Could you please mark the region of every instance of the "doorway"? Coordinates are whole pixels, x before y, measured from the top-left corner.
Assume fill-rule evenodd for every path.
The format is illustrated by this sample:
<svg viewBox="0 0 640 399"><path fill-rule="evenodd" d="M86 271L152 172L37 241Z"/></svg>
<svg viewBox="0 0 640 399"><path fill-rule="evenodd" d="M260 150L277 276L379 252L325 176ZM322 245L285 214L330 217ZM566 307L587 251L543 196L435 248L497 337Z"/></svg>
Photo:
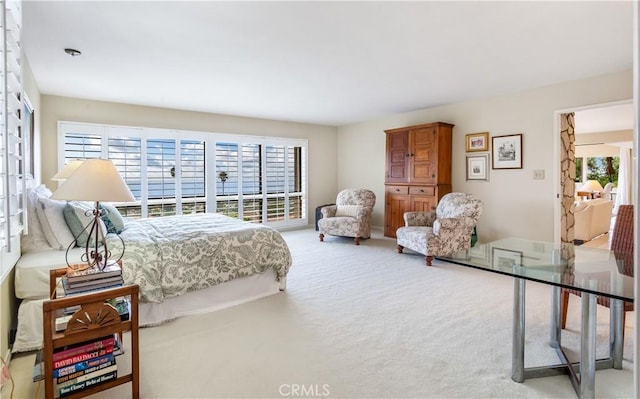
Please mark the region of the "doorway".
<svg viewBox="0 0 640 399"><path fill-rule="evenodd" d="M576 180L580 180L575 171L576 139L584 145L585 141L576 138L589 135L596 139L593 143L586 143L596 145L613 143L617 146L627 146L635 153L633 146L633 100L622 101L574 108L555 112L555 144L554 148L556 163L554 176L557 189L556 201L554 209L554 241L572 243L574 238L574 227L575 221L573 212L576 196ZM628 186L625 193L626 197L617 199L617 203L630 203L634 200L630 195L632 189ZM632 176L626 176L630 182Z"/></svg>

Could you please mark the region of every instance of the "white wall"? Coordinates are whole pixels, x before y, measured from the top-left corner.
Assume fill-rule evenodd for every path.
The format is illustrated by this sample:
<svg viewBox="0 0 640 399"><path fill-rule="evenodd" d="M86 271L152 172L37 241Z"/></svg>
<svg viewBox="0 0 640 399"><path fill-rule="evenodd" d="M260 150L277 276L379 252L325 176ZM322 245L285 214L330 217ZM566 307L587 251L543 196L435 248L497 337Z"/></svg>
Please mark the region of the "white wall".
<svg viewBox="0 0 640 399"><path fill-rule="evenodd" d="M454 191L469 192L479 197L484 203L484 213L478 225L479 240L486 241L512 236L531 239L552 241L554 228L554 207L556 199L556 191L554 177L554 111L575 107L631 99L633 94L632 89L633 73L629 70L618 73L584 80L572 81L520 93L478 100L400 114L338 128L338 188L365 187L373 190L378 198L374 213L373 224L382 227L384 209L385 129L439 121L455 124L453 133L452 186ZM523 169L509 170L490 170L490 182L466 181L466 164L464 138L466 133L487 132L492 136L523 133ZM545 170L545 180L533 180L533 170Z"/></svg>
<svg viewBox="0 0 640 399"><path fill-rule="evenodd" d="M337 158L335 150L337 143L337 131L335 127L277 121L150 107L79 99L46 95L42 95L42 128L41 147L42 181L51 188L55 187L50 179L57 171L57 124L59 120L80 122L176 129L207 132L230 133L250 135L287 137L308 139L309 145L308 163L309 167L308 176L309 181L308 206L309 223L314 223L314 211L316 206L334 201L337 188Z"/></svg>

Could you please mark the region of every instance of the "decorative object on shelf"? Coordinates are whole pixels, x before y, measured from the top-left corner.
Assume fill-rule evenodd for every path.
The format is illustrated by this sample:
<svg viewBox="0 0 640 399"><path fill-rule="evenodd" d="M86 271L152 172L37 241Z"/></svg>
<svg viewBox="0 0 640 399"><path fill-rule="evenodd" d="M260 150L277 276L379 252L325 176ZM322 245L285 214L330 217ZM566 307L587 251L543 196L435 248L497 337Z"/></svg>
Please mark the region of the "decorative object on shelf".
<svg viewBox="0 0 640 399"><path fill-rule="evenodd" d="M108 265L111 254L107 246L105 235L100 224L102 213L99 201L120 202L132 202L134 198L127 185L111 161L104 159L86 159L53 194L51 198L66 200L90 201L95 202L95 207L92 211L93 219L84 229L89 229L88 239L85 246L85 251L81 260L91 267L95 266L102 270ZM67 248L67 253L75 245L75 240Z"/></svg>
<svg viewBox="0 0 640 399"><path fill-rule="evenodd" d="M481 154L479 155L467 155L466 159L467 161L467 167L466 180L480 180L489 181L488 163L489 165L489 154Z"/></svg>
<svg viewBox="0 0 640 399"><path fill-rule="evenodd" d="M589 180L583 184L585 185L581 186L581 187L579 191L583 192L587 192L591 194L590 195L591 199L594 199L595 194L598 193L602 193L604 190L601 184L596 180Z"/></svg>
<svg viewBox="0 0 640 399"><path fill-rule="evenodd" d="M520 169L523 167L522 154L522 134L514 134L510 135L496 136L492 137L492 169Z"/></svg>
<svg viewBox="0 0 640 399"><path fill-rule="evenodd" d="M465 142L466 152L488 151L489 147L489 142L488 144L489 136L489 132L483 132L481 133L477 133L469 134L465 135Z"/></svg>
<svg viewBox="0 0 640 399"><path fill-rule="evenodd" d="M59 171L51 178L51 180L64 181L70 177L73 172L85 161L81 159L75 159L77 160L72 160L68 163Z"/></svg>

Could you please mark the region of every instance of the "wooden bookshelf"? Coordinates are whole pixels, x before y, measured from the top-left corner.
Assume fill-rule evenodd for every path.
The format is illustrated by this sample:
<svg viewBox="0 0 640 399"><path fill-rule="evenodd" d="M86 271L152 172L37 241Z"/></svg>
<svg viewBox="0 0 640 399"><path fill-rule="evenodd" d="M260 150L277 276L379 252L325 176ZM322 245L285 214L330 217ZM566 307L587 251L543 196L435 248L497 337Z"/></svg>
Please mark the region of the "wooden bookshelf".
<svg viewBox="0 0 640 399"><path fill-rule="evenodd" d="M43 302L44 353L45 399L54 399L53 354L55 349L92 340L114 334L121 334L125 331L131 331L131 345L130 349L131 367L131 372L100 384L71 394L63 397L71 399L81 398L122 384L131 383L132 399L139 399L139 354L138 331L138 297L139 289L138 285L131 285L98 291L93 293L57 298L56 291L58 279L65 275L67 268L50 270L50 285L51 299ZM81 326L70 321L65 331L55 332L55 321L65 308L77 305L81 306L72 319L81 314L86 318L87 313L91 321ZM131 306L129 320L121 322L117 310L114 317L103 317L113 312L113 308L104 302L118 297L129 297Z"/></svg>

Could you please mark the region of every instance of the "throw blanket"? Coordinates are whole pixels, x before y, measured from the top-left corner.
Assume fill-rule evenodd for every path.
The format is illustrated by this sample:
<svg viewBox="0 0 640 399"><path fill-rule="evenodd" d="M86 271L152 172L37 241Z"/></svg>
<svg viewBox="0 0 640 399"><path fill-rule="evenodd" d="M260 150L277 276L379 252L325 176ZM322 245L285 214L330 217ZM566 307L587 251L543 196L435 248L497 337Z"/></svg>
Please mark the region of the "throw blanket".
<svg viewBox="0 0 640 399"><path fill-rule="evenodd" d="M238 278L264 272L271 268L275 270L278 280L286 276L292 261L288 246L280 234L270 227L242 221L218 214L208 213L204 214L162 217L136 220L127 223L124 230L120 235L126 245L123 259L123 276L126 284L139 284L141 302L163 302L165 298L181 295L189 291L198 290ZM111 252L115 258L122 252L122 241L110 233L107 238Z"/></svg>

